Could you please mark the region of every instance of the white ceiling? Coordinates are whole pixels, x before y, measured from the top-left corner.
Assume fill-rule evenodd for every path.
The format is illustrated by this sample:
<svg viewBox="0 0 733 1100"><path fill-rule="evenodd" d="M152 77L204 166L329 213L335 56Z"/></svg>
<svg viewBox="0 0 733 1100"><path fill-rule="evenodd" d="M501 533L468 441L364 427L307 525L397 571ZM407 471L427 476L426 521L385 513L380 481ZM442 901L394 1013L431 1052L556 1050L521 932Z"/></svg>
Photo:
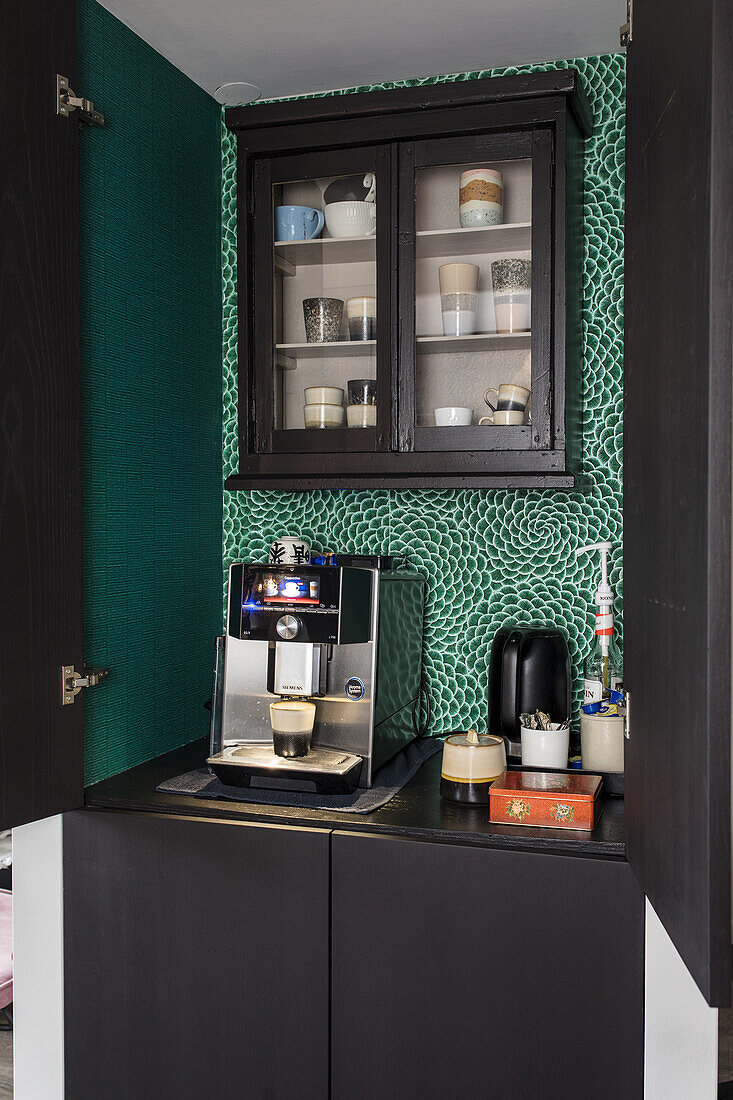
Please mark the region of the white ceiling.
<svg viewBox="0 0 733 1100"><path fill-rule="evenodd" d="M617 51L619 26L625 19L625 0L428 0L299 0L102 0L104 6L209 93L222 83L239 80L256 84L268 98L417 77Z"/></svg>

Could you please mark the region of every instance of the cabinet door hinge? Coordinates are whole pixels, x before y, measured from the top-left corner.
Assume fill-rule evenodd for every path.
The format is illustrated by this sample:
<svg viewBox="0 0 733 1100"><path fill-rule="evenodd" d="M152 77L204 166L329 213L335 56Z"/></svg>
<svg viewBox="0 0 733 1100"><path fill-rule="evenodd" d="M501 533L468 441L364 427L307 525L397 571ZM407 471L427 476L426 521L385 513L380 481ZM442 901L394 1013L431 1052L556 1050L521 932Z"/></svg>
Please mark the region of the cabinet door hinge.
<svg viewBox="0 0 733 1100"><path fill-rule="evenodd" d="M62 695L61 701L62 705L68 705L74 702L76 695L84 688L96 686L100 681L108 676L109 672L108 668L89 668L85 662L82 676L79 675L73 665L65 665L61 667Z"/></svg>
<svg viewBox="0 0 733 1100"><path fill-rule="evenodd" d="M78 96L69 86L68 78L57 73L56 78L56 114L67 117L74 111L79 111L78 119L82 123L99 127L104 126L104 115L96 109L92 101Z"/></svg>
<svg viewBox="0 0 733 1100"><path fill-rule="evenodd" d="M630 713L631 709L630 704L630 694L627 690L624 694L625 709L624 736L626 740L630 740Z"/></svg>
<svg viewBox="0 0 733 1100"><path fill-rule="evenodd" d="M633 37L633 0L627 0L627 22L619 28L620 44L622 48L627 48L631 42Z"/></svg>

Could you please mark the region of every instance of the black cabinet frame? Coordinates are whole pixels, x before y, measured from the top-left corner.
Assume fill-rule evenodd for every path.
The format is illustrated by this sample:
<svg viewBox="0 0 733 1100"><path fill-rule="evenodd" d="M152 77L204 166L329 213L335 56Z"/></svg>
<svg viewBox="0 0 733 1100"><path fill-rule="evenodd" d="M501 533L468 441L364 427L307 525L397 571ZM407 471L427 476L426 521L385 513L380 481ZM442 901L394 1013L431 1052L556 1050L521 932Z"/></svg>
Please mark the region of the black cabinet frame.
<svg viewBox="0 0 733 1100"><path fill-rule="evenodd" d="M576 72L564 71L229 109L225 119L238 138L239 470L227 479L227 487L303 490L315 488L572 487L580 471L582 413L580 400L582 281L582 207L583 139L592 132L591 114ZM515 428L454 430L449 445L442 430L414 426L414 199L411 170L445 148L459 162L472 161L480 148L497 149L497 157L513 146L527 151L533 162L532 256L533 260L532 354L538 368L533 369L532 424ZM377 430L273 431L272 376L272 185L285 179L310 178L367 164L378 172L377 268L379 405ZM499 438L506 446L491 447Z"/></svg>

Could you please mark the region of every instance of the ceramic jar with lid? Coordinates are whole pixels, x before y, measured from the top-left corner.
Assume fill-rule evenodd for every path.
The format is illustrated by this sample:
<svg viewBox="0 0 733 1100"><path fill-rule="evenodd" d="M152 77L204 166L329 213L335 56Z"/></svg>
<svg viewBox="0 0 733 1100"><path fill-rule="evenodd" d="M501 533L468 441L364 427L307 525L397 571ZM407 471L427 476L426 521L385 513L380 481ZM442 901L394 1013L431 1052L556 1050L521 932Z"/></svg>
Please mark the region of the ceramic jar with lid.
<svg viewBox="0 0 733 1100"><path fill-rule="evenodd" d="M443 797L451 801L473 804L487 804L490 784L506 770L506 755L503 737L492 735L480 735L474 729L466 732L456 732L447 737L444 744L441 771L440 792Z"/></svg>

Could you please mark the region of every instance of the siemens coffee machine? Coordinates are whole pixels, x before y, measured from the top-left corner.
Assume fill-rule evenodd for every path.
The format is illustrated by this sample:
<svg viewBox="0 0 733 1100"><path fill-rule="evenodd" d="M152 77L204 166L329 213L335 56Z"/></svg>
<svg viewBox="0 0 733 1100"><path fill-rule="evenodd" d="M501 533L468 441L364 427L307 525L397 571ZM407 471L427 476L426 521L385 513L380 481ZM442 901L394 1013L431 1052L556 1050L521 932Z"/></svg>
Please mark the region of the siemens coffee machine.
<svg viewBox="0 0 733 1100"><path fill-rule="evenodd" d="M425 578L399 570L338 565L277 565L240 563L230 566L227 632L216 677L209 767L226 784L337 793L371 786L376 771L418 734L417 717L420 707L422 642ZM278 755L273 746L272 704L280 700L315 703L309 750L303 755Z"/></svg>

